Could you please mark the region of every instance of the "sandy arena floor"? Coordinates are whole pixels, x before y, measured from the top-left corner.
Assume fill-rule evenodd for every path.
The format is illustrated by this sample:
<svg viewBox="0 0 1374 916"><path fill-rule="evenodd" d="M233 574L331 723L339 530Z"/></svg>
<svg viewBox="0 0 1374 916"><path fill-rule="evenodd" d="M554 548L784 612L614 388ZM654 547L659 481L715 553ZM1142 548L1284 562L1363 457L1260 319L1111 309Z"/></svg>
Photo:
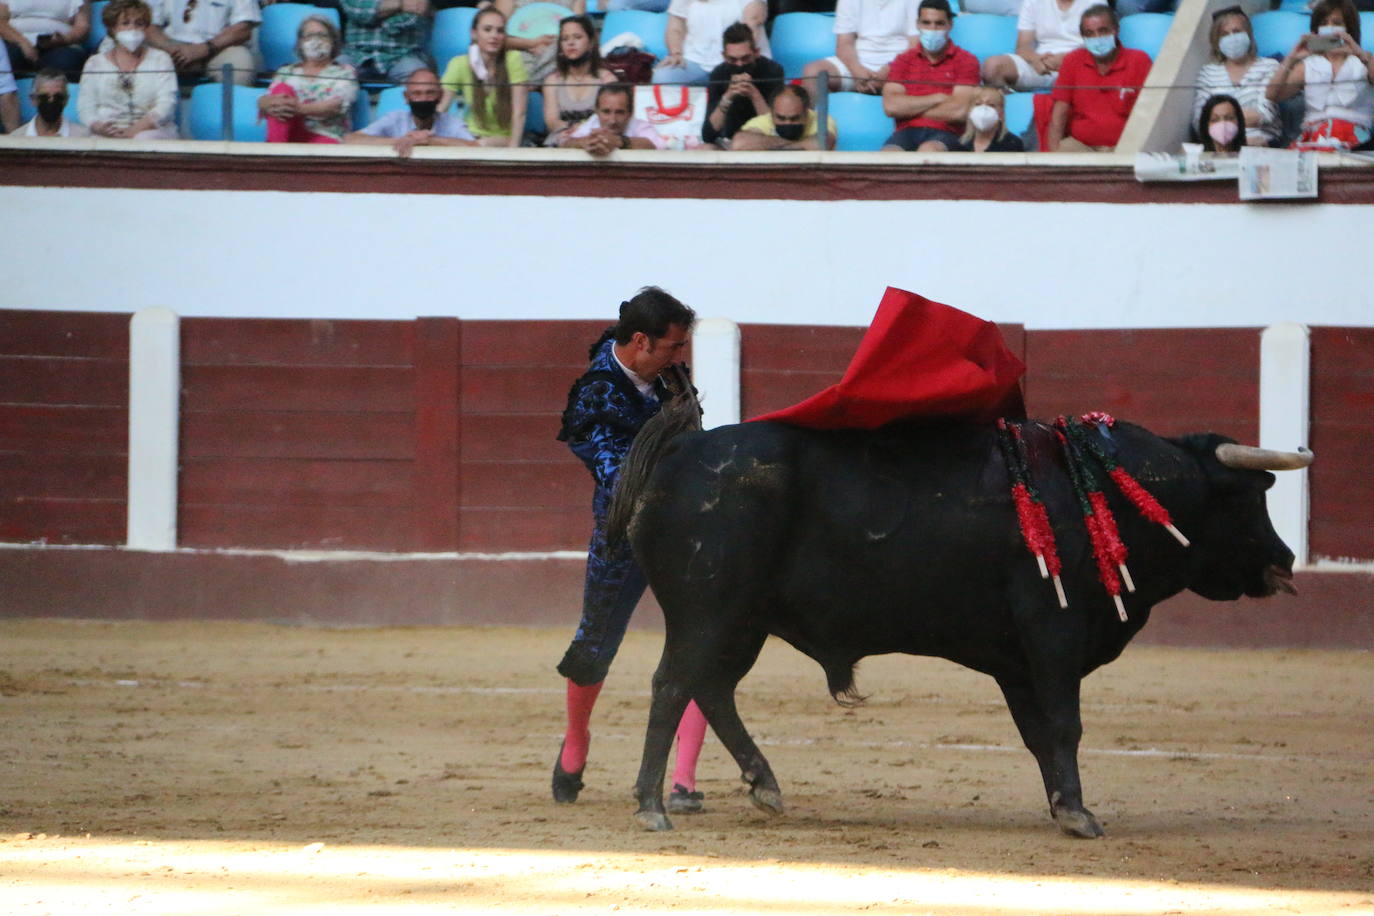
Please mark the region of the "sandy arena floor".
<svg viewBox="0 0 1374 916"><path fill-rule="evenodd" d="M561 731L561 683L552 671L569 631L503 629L322 630L235 624L0 621L0 910L7 914L329 914L358 912L555 914L625 912L816 914L867 912L957 914L1374 913L1374 657L1367 653L1133 649L1085 682L1082 762L1086 798L1109 832L1104 842L1063 838L1049 821L1039 779L991 680L939 660L870 658L858 672L868 705L847 711L830 703L819 668L784 645L771 643L741 690L741 712L779 774L789 812L772 820L750 807L721 745L708 738L700 772L709 810L660 835L635 830L630 797L660 637L632 633L601 699L583 799L565 808L549 801L549 771Z"/></svg>

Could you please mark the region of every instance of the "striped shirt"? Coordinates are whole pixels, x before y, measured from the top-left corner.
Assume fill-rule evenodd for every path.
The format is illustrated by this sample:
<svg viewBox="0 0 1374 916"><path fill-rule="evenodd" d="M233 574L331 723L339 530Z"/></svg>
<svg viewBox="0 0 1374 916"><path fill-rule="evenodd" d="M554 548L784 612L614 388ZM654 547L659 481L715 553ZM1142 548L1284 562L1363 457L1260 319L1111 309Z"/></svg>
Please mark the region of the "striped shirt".
<svg viewBox="0 0 1374 916"><path fill-rule="evenodd" d="M1257 57L1244 74L1239 85L1234 84L1224 64L1214 62L1204 65L1199 72L1196 83L1197 89L1193 110L1192 123L1195 128L1208 97L1221 94L1230 95L1239 102L1242 110L1257 110L1260 120L1259 126L1247 128L1247 139L1262 138L1267 143L1278 138L1281 126L1277 106L1266 98L1266 88L1280 66L1273 58Z"/></svg>

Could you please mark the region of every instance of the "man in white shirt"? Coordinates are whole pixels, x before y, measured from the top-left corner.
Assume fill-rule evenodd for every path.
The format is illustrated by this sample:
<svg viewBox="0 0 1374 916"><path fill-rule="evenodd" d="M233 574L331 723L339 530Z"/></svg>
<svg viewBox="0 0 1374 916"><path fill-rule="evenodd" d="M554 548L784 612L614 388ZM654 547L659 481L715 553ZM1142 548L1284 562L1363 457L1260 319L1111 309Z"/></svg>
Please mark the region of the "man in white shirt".
<svg viewBox="0 0 1374 916"><path fill-rule="evenodd" d="M1057 79L1059 67L1066 54L1083 46L1080 24L1083 13L1100 0L1023 0L1018 19L1018 38L1015 54L990 56L983 64L984 83L997 88L1011 88L1017 91L1035 91L1052 87Z"/></svg>
<svg viewBox="0 0 1374 916"><path fill-rule="evenodd" d="M0 124L6 133L12 133L18 129L21 118L17 85L12 72L8 54L3 42L0 42Z"/></svg>
<svg viewBox="0 0 1374 916"><path fill-rule="evenodd" d="M36 111L35 118L15 131L16 136L34 137L45 136L68 137L90 137L89 129L64 117L64 110L69 100L69 87L67 77L60 71L45 68L35 76L32 88L31 99Z"/></svg>
<svg viewBox="0 0 1374 916"><path fill-rule="evenodd" d="M251 85L257 69L253 54L248 46L254 30L262 20L258 0L152 0L153 24L147 31L147 43L172 55L179 76L197 78L204 76L219 82L224 64L233 66L233 81L239 85Z"/></svg>
<svg viewBox="0 0 1374 916"><path fill-rule="evenodd" d="M584 122L563 142L562 146L585 149L592 156L603 157L618 149L665 149L668 143L647 122L633 117L633 87L621 82L602 85L596 95L595 114Z"/></svg>
<svg viewBox="0 0 1374 916"><path fill-rule="evenodd" d="M893 59L916 44L919 0L839 0L835 14L836 55L807 63L803 76L810 80L824 73L829 74L829 91L856 91L879 94ZM816 83L808 81L805 85L813 88Z"/></svg>

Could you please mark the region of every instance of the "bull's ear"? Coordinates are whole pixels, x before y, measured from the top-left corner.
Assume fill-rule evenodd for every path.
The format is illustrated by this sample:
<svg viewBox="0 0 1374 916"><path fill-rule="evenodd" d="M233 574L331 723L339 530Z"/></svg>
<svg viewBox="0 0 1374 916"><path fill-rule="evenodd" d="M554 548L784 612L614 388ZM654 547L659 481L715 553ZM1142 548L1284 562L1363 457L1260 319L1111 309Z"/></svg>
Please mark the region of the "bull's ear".
<svg viewBox="0 0 1374 916"><path fill-rule="evenodd" d="M1265 491L1272 486L1276 479L1271 472L1232 468L1222 464L1215 454L1217 446L1224 443L1236 443L1234 439L1214 433L1194 433L1168 440L1195 457L1203 471L1210 486L1221 492L1231 492L1258 488Z"/></svg>

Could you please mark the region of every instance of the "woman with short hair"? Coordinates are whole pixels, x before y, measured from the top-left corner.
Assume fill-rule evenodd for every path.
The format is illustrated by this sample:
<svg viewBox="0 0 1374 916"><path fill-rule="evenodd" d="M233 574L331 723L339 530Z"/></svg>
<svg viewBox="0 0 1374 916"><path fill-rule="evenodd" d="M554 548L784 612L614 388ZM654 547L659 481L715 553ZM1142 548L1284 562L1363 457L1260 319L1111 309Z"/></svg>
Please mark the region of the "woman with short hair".
<svg viewBox="0 0 1374 916"><path fill-rule="evenodd" d="M1301 134L1294 144L1294 148L1321 150L1348 149L1368 140L1374 119L1374 56L1360 46L1360 21L1358 12L1350 0L1319 0L1310 13L1310 33L1302 35L1283 61L1268 87L1267 96L1271 102L1280 102L1301 92L1304 98L1305 110Z"/></svg>
<svg viewBox="0 0 1374 916"><path fill-rule="evenodd" d="M112 0L103 11L102 19L112 40L108 51L91 55L84 66L79 86L78 103L79 120L99 136L114 138L149 139L176 139L178 135L175 123L178 90L174 63L170 55L147 44L146 33L152 22L151 8L142 0Z"/></svg>
<svg viewBox="0 0 1374 916"><path fill-rule="evenodd" d="M275 142L339 143L351 127L351 109L357 97L358 85L355 68L336 59L343 49L340 32L329 19L321 15L309 15L300 23L295 46L298 62L284 65L276 72L268 91L258 99L259 113L268 120L267 141Z"/></svg>

